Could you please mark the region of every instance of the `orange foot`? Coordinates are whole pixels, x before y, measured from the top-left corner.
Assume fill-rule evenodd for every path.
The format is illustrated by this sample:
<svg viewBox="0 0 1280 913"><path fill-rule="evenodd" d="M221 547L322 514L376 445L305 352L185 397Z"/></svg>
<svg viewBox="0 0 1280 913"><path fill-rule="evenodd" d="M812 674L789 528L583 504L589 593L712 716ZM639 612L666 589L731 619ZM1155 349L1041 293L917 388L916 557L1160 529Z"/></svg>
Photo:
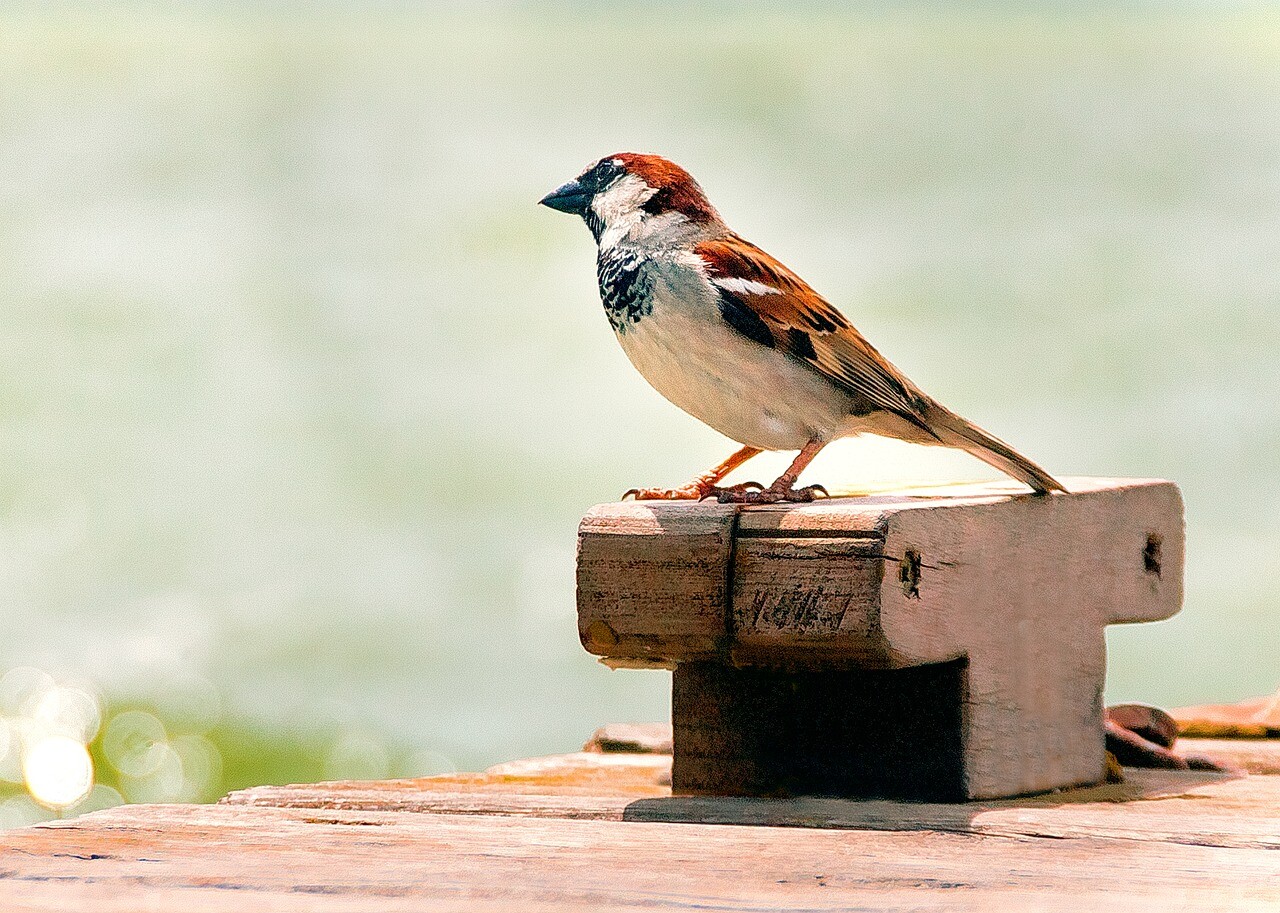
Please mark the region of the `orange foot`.
<svg viewBox="0 0 1280 913"><path fill-rule="evenodd" d="M691 500L698 501L714 497L722 503L731 503L742 496L757 493L764 488L760 483L749 482L723 488L703 480L698 480L676 488L633 488L623 494L621 500L625 500L630 497L638 501L647 500Z"/></svg>
<svg viewBox="0 0 1280 913"><path fill-rule="evenodd" d="M831 497L822 485L813 485L798 489L781 479L768 488L757 490L739 490L743 486L735 486L731 489L722 489L717 496L721 503L766 504L785 502L802 503L811 502L820 497Z"/></svg>

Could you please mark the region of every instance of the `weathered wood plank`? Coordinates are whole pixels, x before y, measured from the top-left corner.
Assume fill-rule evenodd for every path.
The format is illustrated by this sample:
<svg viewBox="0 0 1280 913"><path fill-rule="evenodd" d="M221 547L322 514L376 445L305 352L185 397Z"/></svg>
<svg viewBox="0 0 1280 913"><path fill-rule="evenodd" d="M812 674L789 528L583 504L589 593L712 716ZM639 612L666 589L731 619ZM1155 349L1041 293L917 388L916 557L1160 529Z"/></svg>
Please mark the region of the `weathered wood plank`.
<svg viewBox="0 0 1280 913"><path fill-rule="evenodd" d="M983 835L1123 837L1129 839L1235 847L1280 847L1280 776L1228 776L1209 772L1125 769L1126 782L1016 799L992 800L965 804L809 799L744 800L727 798L669 797L669 755L613 755L584 752L500 765L483 775L439 777L365 784L347 783L255 788L231 794L223 803L280 807L409 811L648 821L745 824L887 830L932 830ZM1273 745L1273 758L1280 759L1280 745Z"/></svg>
<svg viewBox="0 0 1280 913"><path fill-rule="evenodd" d="M462 774L387 781L352 781L282 786L263 786L232 792L220 804L243 806L381 810L444 813L532 815L542 817L562 817L619 819L626 804L638 798L669 796L671 757L659 754L608 754L582 752L522 760L498 765L481 774Z"/></svg>
<svg viewBox="0 0 1280 913"><path fill-rule="evenodd" d="M1070 497L1020 498L942 508L927 500L892 515L886 535L886 555L919 555L920 581L910 589L883 587L880 613L887 638L898 652L915 660L945 660L962 651L969 659L966 748L969 795L975 799L1098 781L1102 778L1101 690L1105 679L1105 624L1167 618L1182 606L1183 503L1175 485L1157 482L1072 479ZM1158 568L1143 561L1148 541L1160 541Z"/></svg>
<svg viewBox="0 0 1280 913"><path fill-rule="evenodd" d="M1232 911L1273 910L1280 901L1280 852L1055 833L1052 839L1023 835L989 836L933 831L891 832L692 825L395 812L216 806L134 806L47 826L0 834L0 908L11 912L81 909L100 911L327 911L652 909L785 910L891 910L1087 909Z"/></svg>
<svg viewBox="0 0 1280 913"><path fill-rule="evenodd" d="M1176 739L1176 749L1180 754L1203 757L1241 772L1256 774L1280 774L1280 738L1195 738L1186 736ZM596 731L583 750L593 752L607 751L670 754L672 750L672 725L667 723L631 723L627 724L609 724Z"/></svg>
<svg viewBox="0 0 1280 913"><path fill-rule="evenodd" d="M325 913L423 911L711 909L726 910L1078 910L1087 909L1231 911L1272 910L1280 903L1280 776L1236 777L1181 771L1127 771L1128 782L1038 797L957 805L825 800L665 800L670 755L583 752L502 764L482 773L380 782L261 787L233 794L217 806L127 806L45 826L0 833L0 911L38 911L321 911Z"/></svg>
<svg viewBox="0 0 1280 913"><path fill-rule="evenodd" d="M1280 850L1280 784L1274 776L1253 780L1216 778L1214 774L1177 771L1126 771L1127 782L1023 799L972 803L963 805L805 798L776 800L724 797L674 797L637 800L626 807L625 820L682 823L862 829L903 831L923 830L1006 837L1105 838L1208 846Z"/></svg>

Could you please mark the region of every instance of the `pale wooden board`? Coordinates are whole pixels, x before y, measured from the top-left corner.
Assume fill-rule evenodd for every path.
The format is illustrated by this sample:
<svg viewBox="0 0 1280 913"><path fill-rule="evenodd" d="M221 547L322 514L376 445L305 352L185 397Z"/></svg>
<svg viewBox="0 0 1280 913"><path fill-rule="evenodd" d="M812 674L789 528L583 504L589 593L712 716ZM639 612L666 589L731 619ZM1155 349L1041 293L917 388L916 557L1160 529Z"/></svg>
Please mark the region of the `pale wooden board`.
<svg viewBox="0 0 1280 913"><path fill-rule="evenodd" d="M920 554L924 565L917 598L906 597L894 580L881 588L881 622L887 638L899 652L918 660L944 661L963 651L969 659L969 695L967 703L966 768L971 798L1001 796L1076 783L1098 782L1102 777L1101 691L1105 680L1105 624L1167 618L1180 610L1182 599L1183 505L1176 486L1163 482L1070 479L1071 496L1011 498L1002 502L935 507L927 501L891 515L884 548L887 555ZM1141 555L1150 534L1161 539L1161 573L1147 572Z"/></svg>
<svg viewBox="0 0 1280 913"><path fill-rule="evenodd" d="M651 821L892 830L932 830L988 835L1116 837L1229 847L1280 849L1280 777L1223 775L1209 772L1125 769L1126 782L1022 798L957 804L914 803L799 798L762 800L704 797L670 797L668 755L614 755L583 752L498 765L485 775L428 778L367 784L345 783L256 788L231 794L224 803L285 807L358 809Z"/></svg>
<svg viewBox="0 0 1280 913"><path fill-rule="evenodd" d="M389 781L327 783L256 787L235 792L223 799L222 804L327 809L353 809L475 814L495 814L621 820L625 806L639 798L670 796L670 754L606 754L595 752L579 752L570 754L520 760L498 765L481 774L463 774Z"/></svg>
<svg viewBox="0 0 1280 913"><path fill-rule="evenodd" d="M1023 799L956 804L905 803L806 798L776 799L677 797L638 800L627 807L623 820L680 823L758 825L903 831L924 830L1004 837L1101 838L1280 851L1280 784L1277 779L1214 781L1213 775L1193 772L1126 770L1127 782Z"/></svg>
<svg viewBox="0 0 1280 913"><path fill-rule="evenodd" d="M1273 910L1280 901L1280 852L1084 836L987 836L929 831L888 832L639 823L498 816L223 806L134 806L88 816L77 821L0 834L0 909L7 911L312 911L698 909L725 910L1095 910L1154 911Z"/></svg>
<svg viewBox="0 0 1280 913"><path fill-rule="evenodd" d="M1229 778L1193 772L1128 771L1128 783L1030 799L942 806L884 802L709 800L685 809L713 821L775 821L791 827L622 820L655 811L654 798L666 796L669 755L579 753L500 764L483 773L381 782L262 787L233 794L219 806L128 806L49 825L0 833L0 911L307 911L512 910L706 909L721 910L1090 910L1159 911L1274 910L1280 902L1280 850L1274 848L1280 828L1280 776ZM669 816L683 800L660 800L656 808Z"/></svg>

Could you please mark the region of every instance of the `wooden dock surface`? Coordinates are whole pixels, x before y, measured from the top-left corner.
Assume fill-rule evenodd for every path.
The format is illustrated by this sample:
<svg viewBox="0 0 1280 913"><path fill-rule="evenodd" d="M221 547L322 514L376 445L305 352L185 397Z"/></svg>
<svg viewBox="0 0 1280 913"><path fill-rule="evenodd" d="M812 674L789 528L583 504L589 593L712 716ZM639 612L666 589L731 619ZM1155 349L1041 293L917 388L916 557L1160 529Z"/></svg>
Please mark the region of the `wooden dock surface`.
<svg viewBox="0 0 1280 913"><path fill-rule="evenodd" d="M0 911L334 911L692 909L707 910L941 910L1276 911L1280 902L1280 741L1196 743L1185 739L1178 747L1212 755L1256 773L1235 775L1188 771L1126 771L1126 783L1035 797L964 804L682 798L669 796L670 755L586 752L502 764L483 773L395 781L256 788L232 794L217 805L124 806L74 819L0 833Z"/></svg>

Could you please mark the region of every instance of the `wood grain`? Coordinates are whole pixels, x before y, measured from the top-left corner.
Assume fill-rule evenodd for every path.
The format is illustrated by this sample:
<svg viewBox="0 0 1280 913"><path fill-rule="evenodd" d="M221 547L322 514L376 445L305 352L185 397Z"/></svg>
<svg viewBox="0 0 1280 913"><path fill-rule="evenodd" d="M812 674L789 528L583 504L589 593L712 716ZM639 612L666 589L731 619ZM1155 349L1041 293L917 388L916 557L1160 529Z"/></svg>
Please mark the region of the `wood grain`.
<svg viewBox="0 0 1280 913"><path fill-rule="evenodd" d="M970 797L992 797L1098 782L1102 777L1102 690L1105 679L1105 624L1170 618L1182 605L1183 508L1176 486L1163 482L1070 479L1070 497L1010 497L1002 501L942 505L925 501L891 515L884 548L887 555L920 554L923 567L916 596L887 586L881 589L881 619L888 639L902 656L913 661L939 661L963 652L969 659L966 749ZM1161 542L1158 572L1147 567L1142 554L1152 536Z"/></svg>
<svg viewBox="0 0 1280 913"><path fill-rule="evenodd" d="M433 813L504 814L521 816L857 829L930 830L974 834L1107 837L1229 847L1280 847L1280 776L1125 768L1125 781L1029 797L981 801L964 804L799 798L758 800L729 797L672 797L669 787L671 756L584 752L524 760L496 766L485 773L366 783L332 783L256 788L233 793L222 802L231 805ZM1267 767L1280 766L1280 741L1251 743L1257 759ZM1237 746L1186 741L1185 747L1225 761Z"/></svg>
<svg viewBox="0 0 1280 913"><path fill-rule="evenodd" d="M1100 838L983 838L944 832L860 832L457 815L269 809L182 806L145 808L4 835L7 876L0 884L0 902L7 911L295 911L660 909L775 910L990 910L994 909L1273 910L1280 897L1275 851Z"/></svg>
<svg viewBox="0 0 1280 913"><path fill-rule="evenodd" d="M791 910L973 910L1271 911L1280 906L1279 777L1230 778L1190 772L1128 771L1130 782L1049 796L962 805L808 800L665 800L656 795L663 755L610 755L596 752L514 762L481 773L375 783L256 788L216 806L126 806L63 822L0 833L0 908L8 913L91 910L103 913L230 911L353 913L459 910L498 911L708 909L732 911ZM665 823L657 819L727 823Z"/></svg>

